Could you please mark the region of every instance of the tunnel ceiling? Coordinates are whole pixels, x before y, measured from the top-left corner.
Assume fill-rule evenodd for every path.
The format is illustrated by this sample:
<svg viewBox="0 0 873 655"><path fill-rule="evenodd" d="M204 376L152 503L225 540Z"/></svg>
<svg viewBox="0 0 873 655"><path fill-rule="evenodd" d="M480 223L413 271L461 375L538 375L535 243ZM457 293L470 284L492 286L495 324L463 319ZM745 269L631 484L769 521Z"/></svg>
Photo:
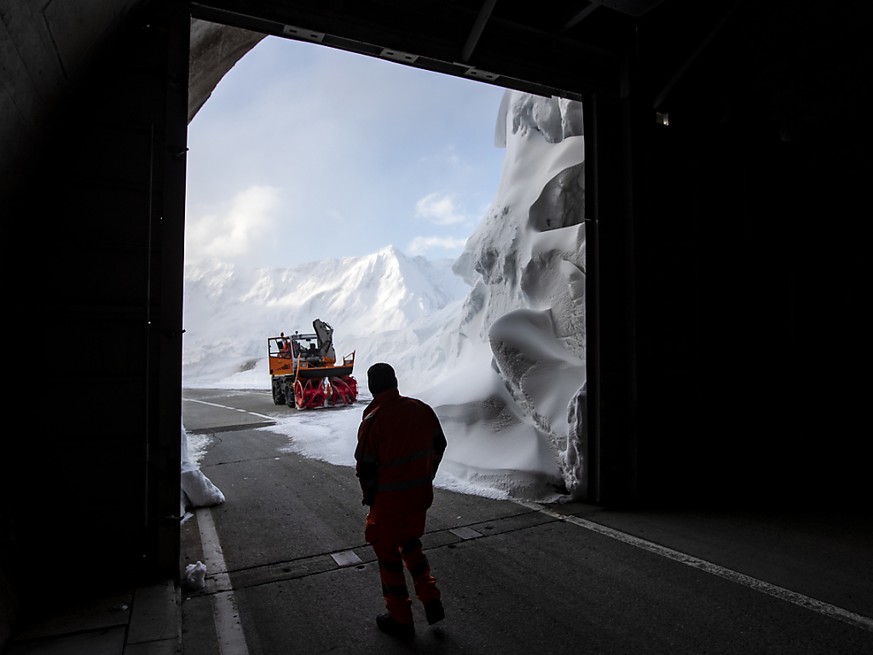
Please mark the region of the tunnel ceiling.
<svg viewBox="0 0 873 655"><path fill-rule="evenodd" d="M360 0L353 2L280 2L241 0L207 0L193 3L193 15L206 20L379 57L422 68L548 95L553 94L581 98L581 94L596 92L619 93L619 72L623 55L633 41L638 23L656 12L663 0L593 1L546 0L535 4L489 0L420 1L390 0Z"/></svg>
<svg viewBox="0 0 873 655"><path fill-rule="evenodd" d="M266 34L315 43L390 60L417 67L544 95L556 95L581 100L590 93L623 98L631 87L655 111L668 111L672 104L683 103L685 109L711 115L764 111L788 141L816 132L826 138L838 121L842 131L857 129L860 102L870 90L873 73L865 46L872 4L861 2L823 4L814 0L721 1L677 0L541 0L531 3L490 0L333 0L316 3L300 0L197 0L192 5L193 18ZM192 64L192 78L197 77L197 66Z"/></svg>

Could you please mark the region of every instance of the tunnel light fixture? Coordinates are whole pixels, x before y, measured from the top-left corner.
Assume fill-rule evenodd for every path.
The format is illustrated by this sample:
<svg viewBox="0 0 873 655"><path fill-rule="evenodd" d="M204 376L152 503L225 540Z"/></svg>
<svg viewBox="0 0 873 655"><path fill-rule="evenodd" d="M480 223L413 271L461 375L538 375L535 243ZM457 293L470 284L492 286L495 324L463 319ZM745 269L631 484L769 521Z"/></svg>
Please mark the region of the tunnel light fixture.
<svg viewBox="0 0 873 655"><path fill-rule="evenodd" d="M418 58L418 56L412 54L386 48L383 48L380 53L380 56L384 58L409 64L414 63Z"/></svg>
<svg viewBox="0 0 873 655"><path fill-rule="evenodd" d="M497 74L486 71L472 67L468 67L464 74L469 77L472 77L477 79L489 81L494 81L501 77Z"/></svg>
<svg viewBox="0 0 873 655"><path fill-rule="evenodd" d="M289 25L284 25L282 31L283 35L293 38L319 43L323 41L325 35L326 34L310 30Z"/></svg>

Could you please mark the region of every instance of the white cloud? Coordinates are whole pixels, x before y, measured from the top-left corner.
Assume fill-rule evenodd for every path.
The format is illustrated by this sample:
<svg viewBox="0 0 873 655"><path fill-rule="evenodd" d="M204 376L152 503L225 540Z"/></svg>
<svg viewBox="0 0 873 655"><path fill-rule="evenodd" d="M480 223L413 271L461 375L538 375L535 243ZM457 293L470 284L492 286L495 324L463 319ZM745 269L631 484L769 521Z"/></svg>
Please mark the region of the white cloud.
<svg viewBox="0 0 873 655"><path fill-rule="evenodd" d="M505 151L493 147L494 117L504 92L502 88L306 43L269 36L229 71L189 127L187 231L195 236L189 240L185 257L235 258L227 263L280 267L335 257L358 256L376 251L385 241L405 245L419 234L444 233L459 236L471 233L485 212L473 211L490 200L499 183ZM256 186L279 188L281 204L269 211L270 240L258 242L254 233L234 244L215 239L213 234L230 234L229 216L236 192ZM314 229L318 237L300 244L300 233ZM437 225L460 226L450 232L428 227ZM235 255L248 247L249 257Z"/></svg>
<svg viewBox="0 0 873 655"><path fill-rule="evenodd" d="M467 240L466 238L443 237L429 236L431 237L419 236L411 241L408 247L409 253L413 255L422 255L426 252L437 249L448 250L459 250L463 248Z"/></svg>
<svg viewBox="0 0 873 655"><path fill-rule="evenodd" d="M193 260L208 258L227 260L237 260L251 254L255 254L264 244L273 239L278 222L275 211L279 204L279 190L274 187L254 185L238 193L217 213L205 214L198 216L189 214L186 221L186 258Z"/></svg>
<svg viewBox="0 0 873 655"><path fill-rule="evenodd" d="M464 222L467 219L460 209L455 206L455 202L453 196L434 192L427 195L417 201L416 206L416 217L425 218L438 225L450 225Z"/></svg>

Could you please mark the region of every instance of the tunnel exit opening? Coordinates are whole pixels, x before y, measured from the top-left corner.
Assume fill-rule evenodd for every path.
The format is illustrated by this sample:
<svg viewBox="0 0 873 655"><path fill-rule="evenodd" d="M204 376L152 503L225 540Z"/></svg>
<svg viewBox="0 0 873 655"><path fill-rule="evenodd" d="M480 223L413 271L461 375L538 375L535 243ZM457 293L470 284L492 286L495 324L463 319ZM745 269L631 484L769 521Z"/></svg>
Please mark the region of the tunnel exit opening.
<svg viewBox="0 0 873 655"><path fill-rule="evenodd" d="M408 344L398 345L401 357L405 348L409 366L399 360L400 370L405 369L409 391L428 391L428 385L452 386L461 362L476 360L486 375L492 375L492 360L498 362L500 387L498 401L504 404L513 403L516 408L505 410L522 415L530 411L543 423L530 430L528 438L542 443L532 448L534 452L555 451L555 461L548 462L542 457L533 464L534 474L519 474L520 484L547 486L551 495L558 486L578 497L586 493L587 478L583 466L587 459L583 407L588 400L582 385L585 379L585 229L584 225L585 181L582 105L580 101L552 96L525 95L519 89L516 96L500 99L506 87L493 83L473 94L466 92L453 110L468 112L480 96L490 99L485 126L477 127L491 151L501 154L491 143L494 121L506 132L497 135L502 146L513 150L512 157L527 160L537 172L528 182L517 171L503 169L504 181L496 174L501 162L492 155L489 166L495 166L491 179L479 184L479 211L467 212L472 220L465 220L447 194L439 195L423 188L417 200L410 195L407 215L398 218L390 230L401 233L401 223L415 224L422 216L413 215L411 208L442 223L442 227L462 224L469 232L453 239L458 243L468 239L474 228L478 230L478 250L467 249L456 268L465 268L466 277L480 279L478 292L466 287L467 303L485 303L475 320L455 318L453 324L446 323L443 310L443 324L427 331L447 330L454 342L449 348L456 359L442 362L431 372L412 362L430 347L444 352L446 346L434 346L432 342L418 344L418 353L410 353ZM442 89L458 89L460 71L468 81L499 81L497 76L468 67L438 65L425 58L392 49L356 46L356 52L339 52L352 49L349 43L343 43L340 49L334 43L331 61L336 66L362 66L361 59L367 59L368 73L358 72L358 77L364 77L364 91L336 121L348 121L348 112L360 112L363 106L371 103L383 75L371 71L388 68L380 63L399 63L407 69L401 94L425 96L424 83ZM247 57L254 59L261 50L276 53L286 49L302 59L318 44L327 45L325 34L288 26L273 29L273 37L239 36L239 28L208 22L214 31L227 30L235 42L258 43ZM530 339L548 340L556 345L551 356L534 366L538 371L527 379L552 378L551 387L541 383L536 386L524 381L526 373L515 366L518 354L530 349ZM402 162L403 172L390 159L397 159L396 152L387 158L373 158L381 164L379 176L404 180L401 187L411 187L410 172L426 155L418 155ZM359 365L355 372L362 377L368 361L378 361L384 339L377 333L370 339L358 338L348 347L364 345L356 351ZM428 109L430 113L420 118L418 137L427 132L446 133L457 119ZM541 138L543 144L564 153L543 164L523 152L532 133ZM327 317L335 327L353 326L342 333L343 343L348 344L352 335L361 332L360 326L348 317L343 317L341 307L338 315L298 317L298 322ZM192 220L190 195L196 167L197 139L189 128L189 232ZM502 335L496 354L490 350L488 329L491 323L512 312L519 314L501 321ZM283 157L296 158L315 168L313 148L289 148L283 148ZM255 68L247 68L244 58L227 76L240 89L237 80L245 78L254 84ZM401 131L400 117L396 114L386 122L384 115L375 117L371 130ZM305 249L288 253L319 268L311 259L315 249ZM193 97L188 104L204 117L211 106ZM555 299L556 295L563 297L557 314L539 301L545 298ZM300 327L281 324L281 312L274 315L274 332L294 330ZM186 316L186 343L198 340L190 318ZM480 341L478 350L488 350L485 356L468 352L471 339ZM547 405L555 417L545 417L534 409L538 403ZM210 29L196 18L192 28L192 36ZM372 233L375 220L356 219L360 227ZM233 58L228 62L212 65L212 70L231 69L237 59ZM214 94L229 93L222 100L231 102L239 95L218 87ZM240 357L256 376L259 367L250 365L254 354ZM438 178L438 171L422 169L421 178ZM408 138L397 146L397 152L412 148ZM412 247L426 239L407 238L405 247ZM574 419L568 425L566 415L569 405L574 406ZM347 98L356 90L351 83L342 86ZM523 236L512 239L498 232L512 230ZM569 475L561 458L568 458L574 467ZM261 370L262 379L255 384L269 385L269 376ZM568 370L556 377L548 371L562 367ZM448 243L450 239L431 238L430 244ZM567 397L562 401L555 402L556 389ZM310 96L314 94L312 81L304 87ZM545 88L530 83L532 91L544 92ZM507 196L514 188L523 190L511 199ZM192 86L201 74L191 70ZM264 86L274 83L262 78L257 84ZM482 224L498 234L489 237ZM266 334L255 334L259 346ZM462 159L465 153L452 152L455 159ZM337 216L312 221L321 224ZM191 251L190 242L186 250L186 262ZM410 67L427 68L416 73ZM339 75L324 69L323 75ZM191 126L199 127L195 116ZM471 134L465 140L471 141L477 135ZM199 48L192 43L192 54ZM193 295L191 286L185 297ZM289 225L282 230L295 231ZM477 400L486 400L490 392ZM399 193L396 186L390 193Z"/></svg>

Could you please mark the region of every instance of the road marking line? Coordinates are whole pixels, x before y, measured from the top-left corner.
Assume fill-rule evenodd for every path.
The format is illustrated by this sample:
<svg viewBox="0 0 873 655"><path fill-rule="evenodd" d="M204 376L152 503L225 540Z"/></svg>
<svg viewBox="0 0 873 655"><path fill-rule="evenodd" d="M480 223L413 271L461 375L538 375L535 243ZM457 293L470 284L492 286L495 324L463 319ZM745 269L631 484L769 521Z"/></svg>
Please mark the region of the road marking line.
<svg viewBox="0 0 873 655"><path fill-rule="evenodd" d="M276 418L255 412L251 412L247 410L236 408L219 404L195 399L183 398L184 401L198 403L210 406L249 414L261 418L267 419L272 421Z"/></svg>
<svg viewBox="0 0 873 655"><path fill-rule="evenodd" d="M622 542L667 558L677 562L723 578L823 615L862 629L873 632L873 619L857 614L836 606L718 565L714 563L672 549L594 522L571 515L564 515L548 509L537 503L515 500L516 504L538 511L559 520L568 522Z"/></svg>
<svg viewBox="0 0 873 655"><path fill-rule="evenodd" d="M207 568L207 575L213 579L215 592L212 596L213 616L221 655L249 655L238 608L213 519L209 509L195 510L200 534L204 558Z"/></svg>

